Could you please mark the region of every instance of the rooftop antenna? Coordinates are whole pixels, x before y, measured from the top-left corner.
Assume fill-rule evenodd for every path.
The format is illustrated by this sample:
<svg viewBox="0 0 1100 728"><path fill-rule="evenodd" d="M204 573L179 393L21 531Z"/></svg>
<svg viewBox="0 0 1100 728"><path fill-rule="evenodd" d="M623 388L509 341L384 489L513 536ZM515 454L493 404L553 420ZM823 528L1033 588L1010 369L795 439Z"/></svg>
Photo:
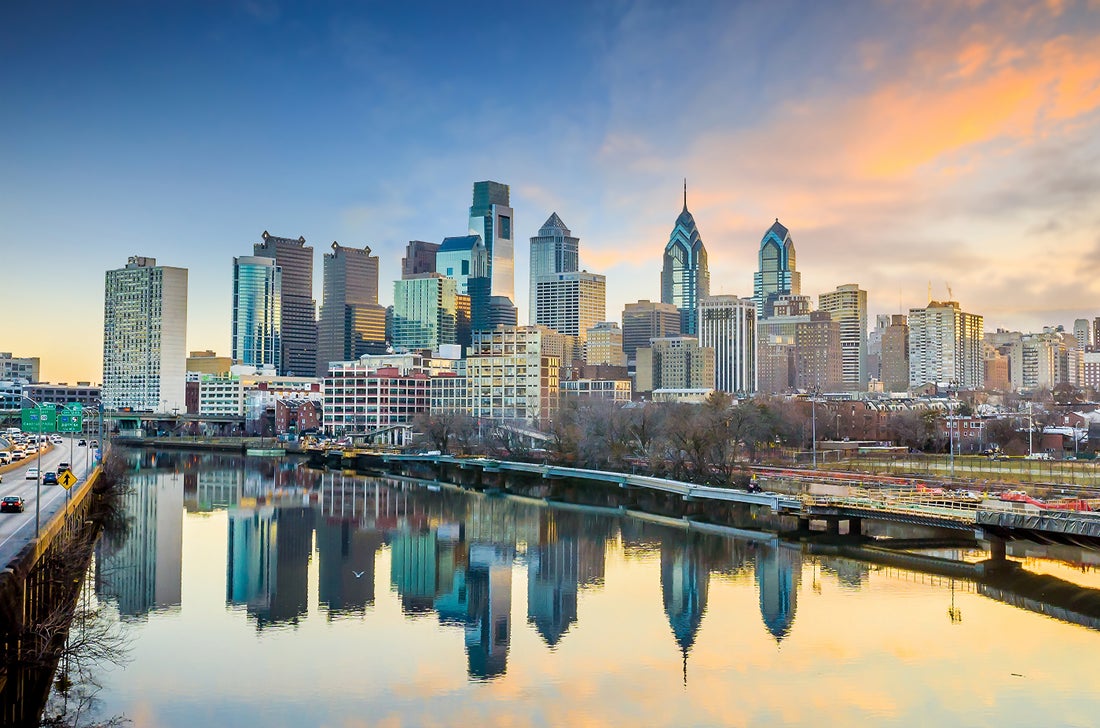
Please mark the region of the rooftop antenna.
<svg viewBox="0 0 1100 728"><path fill-rule="evenodd" d="M945 286L947 290L948 294L948 298L950 301L954 301L953 293L950 285L949 282L945 282Z"/></svg>
<svg viewBox="0 0 1100 728"><path fill-rule="evenodd" d="M928 300L930 304L932 300L932 285L930 279L928 282Z"/></svg>
<svg viewBox="0 0 1100 728"><path fill-rule="evenodd" d="M685 212L687 209L687 195L686 178L685 176L683 185L684 199L684 204L683 208Z"/></svg>

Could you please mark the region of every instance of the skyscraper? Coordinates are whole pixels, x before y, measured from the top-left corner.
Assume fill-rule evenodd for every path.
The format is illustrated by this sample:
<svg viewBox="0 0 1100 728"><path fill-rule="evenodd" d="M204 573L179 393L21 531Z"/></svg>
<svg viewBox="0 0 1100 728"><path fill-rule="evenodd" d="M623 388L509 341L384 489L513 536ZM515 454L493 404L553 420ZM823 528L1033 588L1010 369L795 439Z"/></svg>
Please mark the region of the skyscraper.
<svg viewBox="0 0 1100 728"><path fill-rule="evenodd" d="M642 300L625 305L622 316L623 342L623 350L629 362L635 360L638 348L648 347L652 338L676 336L681 335L681 318L679 310L672 303L655 302Z"/></svg>
<svg viewBox="0 0 1100 728"><path fill-rule="evenodd" d="M536 303L536 317L532 324L546 326L564 334L575 337L579 347L583 347L589 329L604 320L606 311L606 280L604 276L583 271L576 271L539 276L531 293Z"/></svg>
<svg viewBox="0 0 1100 728"><path fill-rule="evenodd" d="M681 213L677 219L664 252L661 280L661 302L674 305L681 311L681 333L694 335L697 331L698 301L709 294L709 272L706 250L693 217L687 207L685 180L684 189L684 205Z"/></svg>
<svg viewBox="0 0 1100 728"><path fill-rule="evenodd" d="M579 270L579 238L571 236L571 232L554 211L540 229L537 236L530 238L530 307L529 322L533 324L538 322L537 309L537 282L540 277L560 273L574 272Z"/></svg>
<svg viewBox="0 0 1100 728"><path fill-rule="evenodd" d="M780 295L799 295L801 291L800 273L796 272L796 258L795 249L789 231L776 218L775 222L766 232L761 241L759 252L759 269L754 275L754 297L758 318L771 317L775 298Z"/></svg>
<svg viewBox="0 0 1100 728"><path fill-rule="evenodd" d="M400 350L432 349L437 350L440 344L456 344L457 293L454 279L433 272L407 277L394 282L393 346Z"/></svg>
<svg viewBox="0 0 1100 728"><path fill-rule="evenodd" d="M104 408L112 411L127 407L136 411L169 412L174 409L185 411L185 382L187 303L187 269L156 265L155 258L131 256L124 268L107 271L105 278L103 374L102 399Z"/></svg>
<svg viewBox="0 0 1100 728"><path fill-rule="evenodd" d="M956 301L931 301L925 309L911 308L908 315L909 333L909 383L912 388L928 384L961 389L978 389L982 387L984 375L983 348L984 321L982 316L963 312Z"/></svg>
<svg viewBox="0 0 1100 728"><path fill-rule="evenodd" d="M909 379L909 329L906 316L902 314L896 314L891 317L890 325L883 330L881 344L881 379L886 392L903 392L908 389Z"/></svg>
<svg viewBox="0 0 1100 728"><path fill-rule="evenodd" d="M479 234L444 238L435 255L435 266L432 270L456 281L458 294L471 295L469 283L470 279L485 278L488 274L488 255L483 241Z"/></svg>
<svg viewBox="0 0 1100 728"><path fill-rule="evenodd" d="M254 244L254 256L272 258L281 271L280 373L299 376L315 376L317 363L317 335L316 302L313 296L313 247L305 245L305 238L292 239L272 236L266 230L262 235L263 242Z"/></svg>
<svg viewBox="0 0 1100 728"><path fill-rule="evenodd" d="M342 246L334 241L331 253L326 253L323 262L324 267L323 296L317 349L318 355L317 370L326 373L330 361L345 361L356 358L365 353L380 353L385 347L385 309L378 304L379 258L371 255L370 246L359 249Z"/></svg>
<svg viewBox="0 0 1100 728"><path fill-rule="evenodd" d="M861 289L855 284L846 284L837 287L835 291L819 294L819 310L828 312L840 325L841 362L842 366L842 385L848 391L864 391L868 383L866 359L867 343L867 292Z"/></svg>
<svg viewBox="0 0 1100 728"><path fill-rule="evenodd" d="M490 296L505 296L514 303L514 264L513 211L510 206L508 185L490 181L481 181L473 184L473 198L469 216L469 233L482 237L488 257L488 276L491 282Z"/></svg>
<svg viewBox="0 0 1100 728"><path fill-rule="evenodd" d="M243 256L233 258L233 300L231 346L231 356L235 363L258 367L272 367L278 372L281 368L281 291L282 273L275 260L267 257Z"/></svg>
<svg viewBox="0 0 1100 728"><path fill-rule="evenodd" d="M402 260L402 277L407 276L436 271L436 256L440 247L439 243L432 243L424 241L413 240L408 242L405 256Z"/></svg>
<svg viewBox="0 0 1100 728"><path fill-rule="evenodd" d="M756 358L756 315L752 298L743 299L732 295L707 296L700 300L699 331L699 343L701 347L714 349L715 355L715 374L714 389L730 393L751 394L757 390Z"/></svg>

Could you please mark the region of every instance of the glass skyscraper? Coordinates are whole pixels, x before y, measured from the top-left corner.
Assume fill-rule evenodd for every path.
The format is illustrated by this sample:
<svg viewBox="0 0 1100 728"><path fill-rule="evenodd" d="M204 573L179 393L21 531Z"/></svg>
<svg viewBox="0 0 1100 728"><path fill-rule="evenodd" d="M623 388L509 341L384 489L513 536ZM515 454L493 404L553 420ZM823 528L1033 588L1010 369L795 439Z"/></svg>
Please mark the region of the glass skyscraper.
<svg viewBox="0 0 1100 728"><path fill-rule="evenodd" d="M277 371L281 368L282 271L274 259L254 256L234 257L233 307L231 355L236 363L259 367L272 367Z"/></svg>
<svg viewBox="0 0 1100 728"><path fill-rule="evenodd" d="M706 250L693 217L687 207L685 181L684 192L684 205L681 213L677 219L664 253L661 280L662 302L675 305L681 311L681 333L693 335L697 333L698 323L698 301L709 294L709 271Z"/></svg>
<svg viewBox="0 0 1100 728"><path fill-rule="evenodd" d="M775 223L767 230L760 243L758 271L754 275L754 298L758 318L772 317L776 298L781 295L801 295L800 274L796 270L796 258L795 249L788 229L781 224L776 217Z"/></svg>
<svg viewBox="0 0 1100 728"><path fill-rule="evenodd" d="M488 259L488 275L491 287L490 296L503 296L514 302L514 264L513 211L510 206L508 185L491 181L482 181L474 183L472 204L469 217L469 233L480 236L484 243Z"/></svg>

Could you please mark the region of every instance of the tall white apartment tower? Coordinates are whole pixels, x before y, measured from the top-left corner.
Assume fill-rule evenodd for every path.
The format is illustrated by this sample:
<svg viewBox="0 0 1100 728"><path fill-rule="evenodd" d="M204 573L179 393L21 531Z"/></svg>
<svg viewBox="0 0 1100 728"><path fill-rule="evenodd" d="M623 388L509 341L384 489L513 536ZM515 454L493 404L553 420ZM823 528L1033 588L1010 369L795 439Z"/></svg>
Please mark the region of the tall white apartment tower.
<svg viewBox="0 0 1100 728"><path fill-rule="evenodd" d="M698 328L700 346L713 349L715 353L715 390L738 394L750 394L757 390L756 353L756 311L754 299L728 295L718 295L700 298Z"/></svg>
<svg viewBox="0 0 1100 728"><path fill-rule="evenodd" d="M606 276L580 271L539 276L531 293L536 299L536 318L531 324L545 326L563 334L575 337L582 351L574 353L583 357L583 345L587 342L587 331L606 319Z"/></svg>
<svg viewBox="0 0 1100 728"><path fill-rule="evenodd" d="M867 363L867 292L861 289L855 284L846 284L837 287L835 291L819 294L819 310L828 312L840 325L841 367L842 371L841 384L846 390L861 391L866 389L868 384Z"/></svg>
<svg viewBox="0 0 1100 728"><path fill-rule="evenodd" d="M982 316L961 311L959 304L953 301L931 301L926 308L913 308L909 310L909 382L911 387L919 387L927 384L964 389L980 389L984 381L983 353L984 321Z"/></svg>
<svg viewBox="0 0 1100 728"><path fill-rule="evenodd" d="M131 256L124 268L106 271L105 279L103 373L102 397L105 410L117 410L128 407L134 410L164 413L185 409L186 330L187 316L187 269L157 265L154 258Z"/></svg>

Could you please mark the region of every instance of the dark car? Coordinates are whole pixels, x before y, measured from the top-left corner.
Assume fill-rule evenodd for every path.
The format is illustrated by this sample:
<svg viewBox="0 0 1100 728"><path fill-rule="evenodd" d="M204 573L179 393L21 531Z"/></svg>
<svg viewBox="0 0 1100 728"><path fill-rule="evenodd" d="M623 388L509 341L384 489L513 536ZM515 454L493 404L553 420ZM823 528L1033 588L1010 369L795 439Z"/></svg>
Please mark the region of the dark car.
<svg viewBox="0 0 1100 728"><path fill-rule="evenodd" d="M82 447L87 446L87 441L84 439L80 439L77 444L78 447Z"/></svg>
<svg viewBox="0 0 1100 728"><path fill-rule="evenodd" d="M0 501L0 512L24 512L25 506L23 498L18 496L5 496Z"/></svg>
<svg viewBox="0 0 1100 728"><path fill-rule="evenodd" d="M58 485L58 477L56 471L48 471L43 474L42 485Z"/></svg>

